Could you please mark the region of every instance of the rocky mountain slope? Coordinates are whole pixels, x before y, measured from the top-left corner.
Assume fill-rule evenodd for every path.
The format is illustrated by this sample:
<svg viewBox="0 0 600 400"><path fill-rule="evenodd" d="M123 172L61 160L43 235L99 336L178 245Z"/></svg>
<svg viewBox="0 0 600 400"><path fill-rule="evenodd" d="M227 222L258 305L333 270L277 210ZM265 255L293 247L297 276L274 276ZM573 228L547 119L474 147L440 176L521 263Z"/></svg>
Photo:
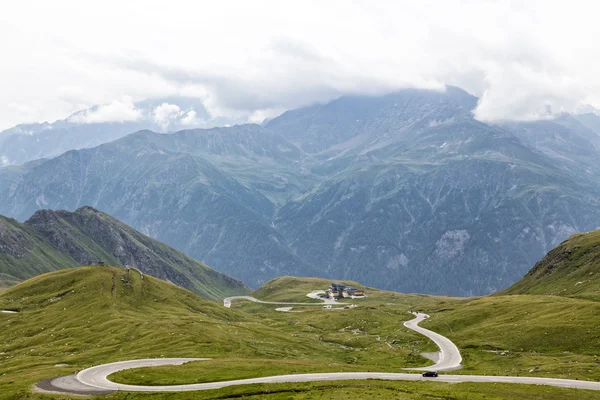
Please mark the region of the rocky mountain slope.
<svg viewBox="0 0 600 400"><path fill-rule="evenodd" d="M42 210L37 212L23 224L8 218L0 217L0 276L6 285L46 272L83 265L89 265L102 261L110 265L128 265L191 290L209 299L217 300L228 295L249 292L248 288L241 282L217 272L181 253L165 245L138 232L108 215L89 207L83 207L74 212Z"/></svg>
<svg viewBox="0 0 600 400"><path fill-rule="evenodd" d="M520 280L509 288L499 294L541 294L582 298L600 301L600 230L576 234L552 250L541 260Z"/></svg>
<svg viewBox="0 0 600 400"><path fill-rule="evenodd" d="M223 145L227 155L222 153L218 160L208 161L210 155L195 154L187 150L198 138L187 132L164 136L146 130L95 148L69 152L41 164L26 164L21 174L5 189L0 212L23 219L39 208L48 208L73 210L85 205L92 205L133 226L143 233L168 244L210 265L217 265L220 271L256 286L271 277L289 273L300 275L312 275L318 273L291 252L285 240L271 225L276 206L262 191L270 192L274 186L262 186L256 180L254 185L243 184L240 177L251 167L266 180L275 181L272 170L285 169L290 161L276 162L277 155L287 148L274 146L268 156L270 163L261 168L256 166L256 157L265 157L263 145L258 142L254 145L239 143L237 149ZM259 138L263 128L239 126L227 130L245 132L248 142L254 137ZM281 184L282 191L293 186L293 179L284 179ZM11 175L15 167L0 169L0 175ZM239 156L242 152L249 153L246 158ZM229 175L225 170L236 170ZM228 165L217 167L218 162ZM209 137L201 130L200 135ZM222 135L223 141L230 140Z"/></svg>
<svg viewBox="0 0 600 400"><path fill-rule="evenodd" d="M137 229L255 287L279 275L318 276L361 281L370 286L409 292L462 295L489 294L515 283L542 255L574 233L600 227L600 185L595 177L600 169L600 134L594 128L595 116L565 116L552 121L490 125L473 119L472 111L478 99L455 87L442 92L409 89L378 97L354 96L287 112L263 126L246 125L206 130L191 130L165 135L145 130L91 149L71 151L53 159L0 168L0 212L22 221L39 208L75 209L87 204L108 212Z"/></svg>

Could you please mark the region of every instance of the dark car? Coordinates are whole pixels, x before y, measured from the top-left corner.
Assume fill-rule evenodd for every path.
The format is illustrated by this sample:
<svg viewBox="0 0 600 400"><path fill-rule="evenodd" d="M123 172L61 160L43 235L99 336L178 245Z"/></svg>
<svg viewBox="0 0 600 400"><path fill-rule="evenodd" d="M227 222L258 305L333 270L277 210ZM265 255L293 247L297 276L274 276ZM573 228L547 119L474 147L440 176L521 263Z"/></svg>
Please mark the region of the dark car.
<svg viewBox="0 0 600 400"><path fill-rule="evenodd" d="M438 372L436 371L427 371L422 374L423 377L438 377Z"/></svg>

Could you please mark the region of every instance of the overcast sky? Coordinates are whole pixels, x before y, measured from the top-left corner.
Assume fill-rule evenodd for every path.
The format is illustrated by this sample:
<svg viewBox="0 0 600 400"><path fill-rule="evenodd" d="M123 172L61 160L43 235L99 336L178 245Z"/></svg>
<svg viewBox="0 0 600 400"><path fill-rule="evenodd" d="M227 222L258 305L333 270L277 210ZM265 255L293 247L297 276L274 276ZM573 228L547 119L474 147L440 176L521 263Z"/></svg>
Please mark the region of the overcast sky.
<svg viewBox="0 0 600 400"><path fill-rule="evenodd" d="M481 98L475 115L482 120L545 118L560 111L575 112L585 104L600 106L600 26L598 19L600 8L597 1L458 1L450 0L428 1L255 1L160 1L23 1L4 2L0 14L0 130L22 122L53 121L93 104L108 104L103 119L137 118L133 101L177 95L198 97L213 116L259 121L287 109L352 93L376 94L405 87L443 88L445 83L460 86Z"/></svg>

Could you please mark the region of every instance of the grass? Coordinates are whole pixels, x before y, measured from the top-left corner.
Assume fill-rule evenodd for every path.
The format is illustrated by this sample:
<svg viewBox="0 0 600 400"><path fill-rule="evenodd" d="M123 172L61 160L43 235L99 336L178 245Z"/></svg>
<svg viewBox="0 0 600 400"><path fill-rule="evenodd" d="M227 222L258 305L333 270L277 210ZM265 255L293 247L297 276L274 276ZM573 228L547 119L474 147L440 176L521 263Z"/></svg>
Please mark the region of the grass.
<svg viewBox="0 0 600 400"><path fill-rule="evenodd" d="M260 370L263 359L266 373L271 373L274 360L289 360L292 368L295 361L298 367L327 371L329 362L340 368L390 370L428 362L406 346L392 345L393 349L372 334L357 334L346 328L348 317L357 319L351 328L366 329L365 322L371 313L367 309L351 314L346 310L333 314L320 309L320 314L288 314L305 318L303 323L267 308L263 310L264 315L247 313L205 300L184 289L148 276L141 280L138 274L132 274L131 289L120 281L126 274L123 268L101 267L82 267L41 275L0 293L0 309L18 310L19 314L0 314L0 356L2 360L2 371L0 375L0 393L15 399L25 396L32 384L43 379L73 373L89 366L121 360L152 357L212 357L218 359L248 359ZM400 308L389 314L389 323L397 327L410 316ZM400 342L427 342L412 332L396 333ZM244 368L232 374L245 374ZM221 370L229 369L225 360Z"/></svg>
<svg viewBox="0 0 600 400"><path fill-rule="evenodd" d="M313 360L280 360L232 358L225 358L206 361L190 362L183 367L177 366L151 367L121 371L112 375L108 378L114 382L141 385L170 385L211 382L262 377L266 376L322 372L360 372L365 370L365 366L357 365L350 365L332 360L323 360L317 363Z"/></svg>
<svg viewBox="0 0 600 400"><path fill-rule="evenodd" d="M465 368L457 373L553 377L593 380L600 380L600 303L587 300L549 296L520 295L516 296L491 296L429 308L432 317L421 325L448 337L456 343L463 355Z"/></svg>
<svg viewBox="0 0 600 400"><path fill-rule="evenodd" d="M327 279L283 276L273 279L266 283L260 288L251 294L258 299L265 301L282 302L293 302L322 303L322 301L313 299L305 295L315 290L327 290L332 281ZM360 299L352 299L348 298L339 300L339 304L377 305L389 303L409 307L418 305L423 306L429 304L437 304L441 301L452 301L461 300L458 298L413 294L404 294L395 292L383 291L378 289L367 287L356 282L345 280L338 280L338 282L364 290L367 297Z"/></svg>
<svg viewBox="0 0 600 400"><path fill-rule="evenodd" d="M44 273L62 269L76 267L80 265L74 258L81 259L101 260L111 265L121 265L127 262L133 266L138 265L146 272L153 272L176 282L202 296L211 300L219 300L228 296L248 293L250 289L241 282L214 271L204 264L166 245L144 235L112 217L90 207L83 207L74 212L43 210L38 212L26 223L22 224L13 219L0 217L0 231L2 235L0 246L9 250L0 252L0 286L6 287L19 281ZM121 260L114 253L114 247L127 247L128 256Z"/></svg>
<svg viewBox="0 0 600 400"><path fill-rule="evenodd" d="M463 353L466 368L458 373L600 379L599 362L600 302L552 296L498 296L470 299L456 299L393 293L367 288L368 299L352 300L360 306L352 309L332 311L320 307L300 306L301 313L274 312L275 306L242 301L234 301L232 309L204 300L185 290L150 277L142 281L134 275L132 289L119 282L125 271L117 268L93 267L61 271L35 278L0 294L0 308L19 309L20 314L0 314L0 349L3 369L0 375L0 394L12 399L53 397L29 393L29 386L42 379L72 373L89 366L120 360L151 357L214 357L211 361L194 362L183 365L123 371L112 376L119 382L152 385L194 383L294 373L345 371L377 371L400 372L404 367L429 365L419 352L437 350L429 340L403 327L402 322L411 318L409 310L428 311L433 316L422 324L454 340ZM114 393L105 399L176 399L249 398L286 399L367 397L372 398L425 399L599 399L599 393L537 386L490 384L447 384L439 382L393 382L370 380L358 381L251 385L190 393L151 394L145 393ZM323 281L289 277L269 282L262 291L269 300L284 298L288 301L297 301ZM296 290L285 294L279 292L291 287ZM65 362L68 367L54 367Z"/></svg>
<svg viewBox="0 0 600 400"><path fill-rule="evenodd" d="M5 287L11 286L19 281L43 273L65 268L79 266L73 258L54 249L49 243L39 236L33 227L19 222L13 219L0 216L0 232L2 232L2 243L5 247L0 254L0 286Z"/></svg>
<svg viewBox="0 0 600 400"><path fill-rule="evenodd" d="M598 392L590 391L526 385L466 383L451 384L435 382L397 382L389 381L370 380L366 381L339 381L308 383L264 384L248 385L214 390L163 394L137 393L126 394L122 393L115 393L104 397L111 400L124 399L130 400L143 399L160 400L164 399L177 400L236 399L236 398L269 400L310 399L322 399L345 400L350 398L371 399L424 400L593 400L598 399Z"/></svg>
<svg viewBox="0 0 600 400"><path fill-rule="evenodd" d="M600 230L591 232L576 234L553 250L539 262L533 268L524 278L500 294L540 294L564 296L600 301Z"/></svg>

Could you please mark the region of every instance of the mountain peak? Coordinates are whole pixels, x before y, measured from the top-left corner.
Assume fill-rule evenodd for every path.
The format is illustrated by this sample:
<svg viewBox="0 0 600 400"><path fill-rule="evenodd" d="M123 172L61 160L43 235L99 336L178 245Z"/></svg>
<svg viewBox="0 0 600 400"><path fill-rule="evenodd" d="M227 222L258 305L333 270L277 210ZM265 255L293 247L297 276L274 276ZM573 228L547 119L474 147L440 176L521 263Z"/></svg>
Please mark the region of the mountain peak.
<svg viewBox="0 0 600 400"><path fill-rule="evenodd" d="M0 235L0 252L6 252L10 257L0 271L16 278L23 279L37 273L77 266L95 264L98 260L113 265L129 265L155 276L172 282L210 299L218 299L232 294L247 293L249 290L242 282L219 273L181 253L140 233L114 218L90 206L83 206L72 212L61 210L39 210L22 225L15 221L6 220L12 235Z"/></svg>

